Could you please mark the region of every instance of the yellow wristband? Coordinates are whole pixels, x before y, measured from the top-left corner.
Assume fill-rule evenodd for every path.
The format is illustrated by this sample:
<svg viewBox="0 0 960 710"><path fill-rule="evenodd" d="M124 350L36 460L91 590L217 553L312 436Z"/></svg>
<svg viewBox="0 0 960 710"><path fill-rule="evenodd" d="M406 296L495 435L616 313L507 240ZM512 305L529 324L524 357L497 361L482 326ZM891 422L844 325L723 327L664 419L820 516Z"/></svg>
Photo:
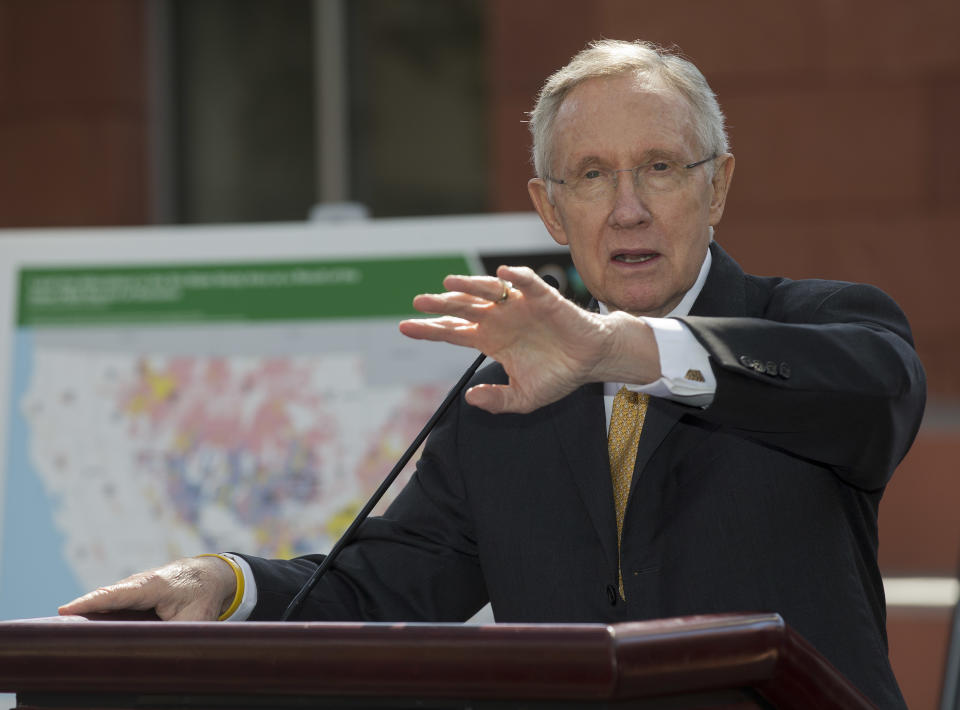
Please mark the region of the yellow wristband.
<svg viewBox="0 0 960 710"><path fill-rule="evenodd" d="M195 557L215 557L220 559L229 564L235 575L236 579L236 589L234 597L228 608L218 617L218 621L223 621L229 618L237 609L240 605L244 595L244 577L241 569L238 564L228 557L221 554L211 553L205 553Z"/></svg>

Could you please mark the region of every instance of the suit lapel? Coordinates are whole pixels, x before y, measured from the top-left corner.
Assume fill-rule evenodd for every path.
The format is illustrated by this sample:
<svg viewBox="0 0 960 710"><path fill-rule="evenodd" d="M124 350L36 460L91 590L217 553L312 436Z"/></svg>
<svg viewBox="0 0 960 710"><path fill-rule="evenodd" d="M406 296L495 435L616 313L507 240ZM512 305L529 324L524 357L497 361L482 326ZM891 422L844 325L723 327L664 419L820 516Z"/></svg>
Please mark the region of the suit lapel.
<svg viewBox="0 0 960 710"><path fill-rule="evenodd" d="M642 476L646 466L653 454L682 415L684 411L678 407L666 407L657 397L651 397L649 401L647 411L638 445L637 454L632 481L630 497L638 484L638 479Z"/></svg>
<svg viewBox="0 0 960 710"><path fill-rule="evenodd" d="M712 255L711 267L701 292L691 308L690 315L699 316L746 316L745 274L739 266L716 242L712 242L710 248Z"/></svg>
<svg viewBox="0 0 960 710"><path fill-rule="evenodd" d="M691 309L691 315L714 316L745 314L744 273L736 263L715 241L710 244L712 263L704 286ZM657 398L651 398L639 442L631 488L630 500L649 461L666 436L684 414L684 407L670 404Z"/></svg>
<svg viewBox="0 0 960 710"><path fill-rule="evenodd" d="M566 460L569 464L579 492L595 528L609 566L615 570L617 563L616 527L612 487L606 443L606 433L602 383L594 383L582 387L570 395L553 419ZM737 264L714 241L711 245L712 265L703 289L691 309L691 315L714 316L745 314L744 274ZM651 398L638 448L630 497L652 456L684 412L684 408ZM597 310L594 301L591 310Z"/></svg>
<svg viewBox="0 0 960 710"><path fill-rule="evenodd" d="M606 446L606 433L602 383L591 383L580 388L570 395L553 419L565 458L569 465L578 490L595 528L609 566L615 570L617 564L616 531L612 484L609 471L609 461Z"/></svg>

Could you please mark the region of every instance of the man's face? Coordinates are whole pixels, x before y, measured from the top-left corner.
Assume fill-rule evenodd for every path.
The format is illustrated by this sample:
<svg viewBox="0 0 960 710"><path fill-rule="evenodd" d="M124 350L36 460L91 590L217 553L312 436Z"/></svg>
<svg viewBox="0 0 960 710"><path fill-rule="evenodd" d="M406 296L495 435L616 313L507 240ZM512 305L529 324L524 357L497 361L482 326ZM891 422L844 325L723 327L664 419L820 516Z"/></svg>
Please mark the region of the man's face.
<svg viewBox="0 0 960 710"><path fill-rule="evenodd" d="M719 222L733 169L733 156L727 155L716 158L712 180L709 163L686 171L680 186L663 193L636 187L629 172L620 172L616 190L608 199L580 200L567 185L552 185L553 202L549 201L545 180L531 179L529 189L535 206L555 241L570 247L572 259L589 291L609 308L637 315L664 316L673 309L696 280L710 241L710 227ZM555 122L551 177L569 180L594 167L609 170L629 169L656 160L669 159L684 165L704 159L693 133L691 110L685 101L670 90L652 91L630 75L592 79L579 84L565 98Z"/></svg>

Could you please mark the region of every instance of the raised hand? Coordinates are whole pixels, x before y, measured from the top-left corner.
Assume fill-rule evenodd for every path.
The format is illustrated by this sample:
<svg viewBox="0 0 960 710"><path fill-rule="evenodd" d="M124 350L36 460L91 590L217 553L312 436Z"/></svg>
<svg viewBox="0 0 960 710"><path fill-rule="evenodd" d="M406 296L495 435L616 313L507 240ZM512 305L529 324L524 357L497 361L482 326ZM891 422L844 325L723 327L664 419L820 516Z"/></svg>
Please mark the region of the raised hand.
<svg viewBox="0 0 960 710"><path fill-rule="evenodd" d="M215 621L233 598L236 587L236 577L228 564L216 557L182 558L159 568L135 574L114 584L90 592L60 607L60 615L73 615L124 610L154 610L162 620L177 621Z"/></svg>
<svg viewBox="0 0 960 710"><path fill-rule="evenodd" d="M480 350L502 364L509 377L508 385L479 385L468 390L465 396L468 403L494 413L507 412L527 413L561 398L586 382L620 379L640 383L653 381L660 376L658 353L652 333L643 321L623 313L614 313L606 316L586 311L565 299L527 267L500 266L496 276L448 276L444 281L445 293L418 295L413 302L414 308L438 317L400 322L400 332L412 338L447 342Z"/></svg>

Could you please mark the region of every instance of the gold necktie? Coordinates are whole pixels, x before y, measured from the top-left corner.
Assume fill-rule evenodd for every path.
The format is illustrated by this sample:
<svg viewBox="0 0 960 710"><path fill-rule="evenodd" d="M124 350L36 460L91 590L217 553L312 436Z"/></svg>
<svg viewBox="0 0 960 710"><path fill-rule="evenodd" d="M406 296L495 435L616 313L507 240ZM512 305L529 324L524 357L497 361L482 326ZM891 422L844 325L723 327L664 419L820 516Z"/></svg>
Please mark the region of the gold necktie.
<svg viewBox="0 0 960 710"><path fill-rule="evenodd" d="M622 599L626 599L619 559L621 538L625 513L640 436L647 409L648 395L630 391L621 386L614 399L608 436L608 451L614 496L617 530L619 591Z"/></svg>

